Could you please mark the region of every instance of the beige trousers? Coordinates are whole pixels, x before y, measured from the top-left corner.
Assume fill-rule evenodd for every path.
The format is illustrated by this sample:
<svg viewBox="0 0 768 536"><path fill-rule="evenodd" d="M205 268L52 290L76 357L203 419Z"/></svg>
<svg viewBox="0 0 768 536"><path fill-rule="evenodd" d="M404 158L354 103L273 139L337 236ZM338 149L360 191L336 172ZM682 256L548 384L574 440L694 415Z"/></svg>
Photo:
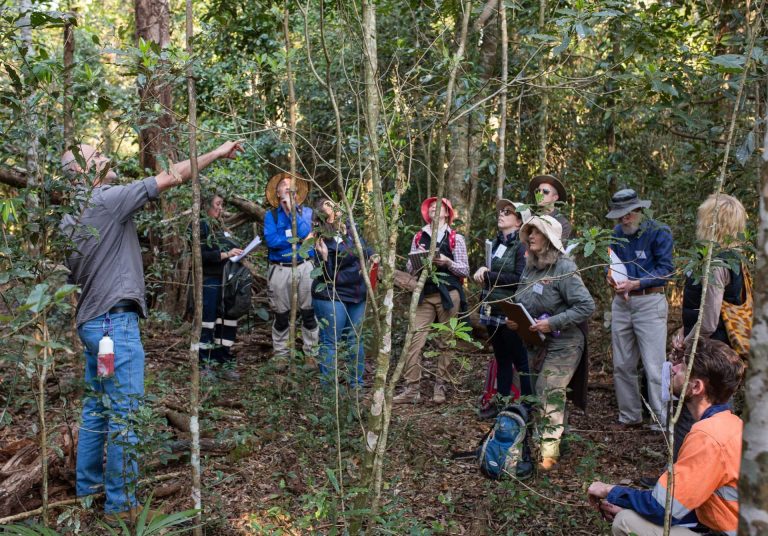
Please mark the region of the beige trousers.
<svg viewBox="0 0 768 536"><path fill-rule="evenodd" d="M460 298L458 290L451 290L450 294L453 306L449 312L444 309L441 302L440 294L434 294L424 297L423 301L417 308L415 314L415 330L406 358L403 376L408 384L419 384L422 373L422 352L431 324L436 323L446 323L452 317L457 315L460 305ZM447 382L449 378L450 355L446 352L441 352L438 358L437 380Z"/></svg>
<svg viewBox="0 0 768 536"><path fill-rule="evenodd" d="M536 378L536 393L539 398L543 413L541 422L539 426L541 438L541 457L559 458L559 449L561 436L566 425L566 389L575 372L582 354L585 342L580 332L578 339L573 341L568 349L560 348L555 352L549 352L545 359L541 371Z"/></svg>
<svg viewBox="0 0 768 536"><path fill-rule="evenodd" d="M632 535L639 536L663 536L663 527L650 522L632 510L624 509L616 515L612 524L612 532L613 536L628 536ZM683 527L671 527L670 536L697 536L698 533Z"/></svg>
<svg viewBox="0 0 768 536"><path fill-rule="evenodd" d="M270 307L275 317L272 328L273 349L275 357L287 357L289 353L288 343L289 337L289 319L291 303L291 287L292 267L270 264L268 272L268 295ZM297 319L301 319L303 323L301 334L304 343L303 347L305 355L315 355L317 351L319 331L314 315L311 295L313 262L306 261L298 265L296 269L298 281L298 304ZM310 324L309 330L306 324Z"/></svg>

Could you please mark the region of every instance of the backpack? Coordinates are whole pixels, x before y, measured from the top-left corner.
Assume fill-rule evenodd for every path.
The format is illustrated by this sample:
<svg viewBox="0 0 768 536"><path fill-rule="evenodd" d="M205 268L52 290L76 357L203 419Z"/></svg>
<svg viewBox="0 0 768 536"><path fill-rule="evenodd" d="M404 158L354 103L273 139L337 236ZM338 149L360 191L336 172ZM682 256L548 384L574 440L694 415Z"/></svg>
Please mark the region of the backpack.
<svg viewBox="0 0 768 536"><path fill-rule="evenodd" d="M222 277L221 310L223 317L234 319L239 319L250 311L251 304L253 277L247 267L240 262L230 262L225 263Z"/></svg>
<svg viewBox="0 0 768 536"><path fill-rule="evenodd" d="M486 476L495 480L513 477L518 479L519 467L524 462L530 465L530 461L525 454L526 424L528 416L527 409L521 405L513 404L505 408L498 415L492 428L481 442L477 457L480 470Z"/></svg>
<svg viewBox="0 0 768 536"><path fill-rule="evenodd" d="M721 317L727 333L731 348L745 360L749 357L753 315L752 277L746 266L743 263L741 268L743 276L742 299L742 305L730 304L723 299L721 307Z"/></svg>

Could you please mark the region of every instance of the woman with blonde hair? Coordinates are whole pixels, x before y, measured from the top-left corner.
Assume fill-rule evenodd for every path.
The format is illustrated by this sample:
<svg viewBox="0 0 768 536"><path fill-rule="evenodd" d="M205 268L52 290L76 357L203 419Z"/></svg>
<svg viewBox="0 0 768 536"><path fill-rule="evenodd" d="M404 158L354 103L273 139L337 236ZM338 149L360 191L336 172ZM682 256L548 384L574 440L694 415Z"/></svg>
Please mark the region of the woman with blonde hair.
<svg viewBox="0 0 768 536"><path fill-rule="evenodd" d="M681 357L686 342L693 338L695 324L701 315L700 337L718 340L733 347L724 323L722 314L723 304L743 305L747 299L745 282L750 277L746 267L742 262L740 251L746 227L747 213L739 200L726 194L711 194L698 208L697 215L696 238L700 241L708 242L715 248L706 298L702 305L702 287L701 276L690 272L686 274L682 308L683 326L673 339L673 352ZM685 407L675 428L674 456L675 460L684 438L694 423L693 418Z"/></svg>
<svg viewBox="0 0 768 536"><path fill-rule="evenodd" d="M741 267L740 247L746 227L746 212L740 201L728 194L711 194L698 208L697 217L696 238L700 241L710 242L716 248L706 300L700 310L702 287L700 278L691 273L687 273L683 297L683 334L686 340L692 337L694 325L701 313L701 323L700 336L716 339L731 345L721 317L722 301L738 305L743 302L742 293L744 282L744 271L735 267ZM676 346L681 346L679 339Z"/></svg>

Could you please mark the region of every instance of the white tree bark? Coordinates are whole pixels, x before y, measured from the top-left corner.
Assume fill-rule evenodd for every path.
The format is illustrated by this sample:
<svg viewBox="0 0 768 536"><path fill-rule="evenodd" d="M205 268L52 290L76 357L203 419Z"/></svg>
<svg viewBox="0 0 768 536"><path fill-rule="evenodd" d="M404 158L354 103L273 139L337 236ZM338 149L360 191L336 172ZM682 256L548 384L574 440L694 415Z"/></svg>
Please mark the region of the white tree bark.
<svg viewBox="0 0 768 536"><path fill-rule="evenodd" d="M754 536L768 534L768 128L766 128L762 151L757 262L754 278L754 311L750 361L745 384L746 411L744 415L743 450L739 485L740 513L739 536Z"/></svg>

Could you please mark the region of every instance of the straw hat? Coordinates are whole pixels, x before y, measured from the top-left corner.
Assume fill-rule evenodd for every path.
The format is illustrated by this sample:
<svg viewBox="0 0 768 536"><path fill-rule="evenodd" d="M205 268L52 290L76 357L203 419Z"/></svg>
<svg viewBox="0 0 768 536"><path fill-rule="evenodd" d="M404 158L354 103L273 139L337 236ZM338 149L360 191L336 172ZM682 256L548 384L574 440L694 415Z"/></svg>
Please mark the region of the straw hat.
<svg viewBox="0 0 768 536"><path fill-rule="evenodd" d="M528 220L520 229L520 236L522 241L527 242L531 227L534 227L544 234L554 248L563 253L566 253L561 240L562 232L562 225L554 218L545 214L545 216L535 216Z"/></svg>
<svg viewBox="0 0 768 536"><path fill-rule="evenodd" d="M438 199L435 197L429 197L422 202L421 209L421 214L424 220L428 224L432 222L429 216L429 209L431 204ZM450 201L446 198L442 198L443 205L446 209L448 214L446 219L448 224L451 225L453 222L455 216L455 212Z"/></svg>
<svg viewBox="0 0 768 536"><path fill-rule="evenodd" d="M266 197L269 203L274 207L279 207L279 200L277 196L277 185L284 179L291 179L291 174L287 172L281 172L270 178L266 187ZM303 203L307 196L309 191L309 185L308 181L296 173L295 177L296 193L296 204L299 205Z"/></svg>

